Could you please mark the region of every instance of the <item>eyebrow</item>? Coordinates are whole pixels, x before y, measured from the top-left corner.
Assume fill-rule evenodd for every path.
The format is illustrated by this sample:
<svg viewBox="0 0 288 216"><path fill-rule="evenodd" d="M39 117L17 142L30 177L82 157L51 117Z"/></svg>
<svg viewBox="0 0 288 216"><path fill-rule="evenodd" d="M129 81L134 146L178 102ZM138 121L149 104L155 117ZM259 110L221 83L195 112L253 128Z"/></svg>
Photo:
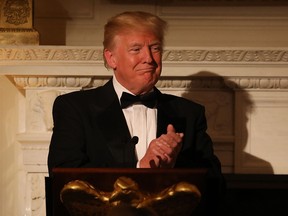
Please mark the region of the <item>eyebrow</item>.
<svg viewBox="0 0 288 216"><path fill-rule="evenodd" d="M154 41L151 43L147 45L150 47L156 45L162 46L162 43L159 41ZM143 44L137 42L133 42L133 43L127 45L130 47L139 46L143 46Z"/></svg>

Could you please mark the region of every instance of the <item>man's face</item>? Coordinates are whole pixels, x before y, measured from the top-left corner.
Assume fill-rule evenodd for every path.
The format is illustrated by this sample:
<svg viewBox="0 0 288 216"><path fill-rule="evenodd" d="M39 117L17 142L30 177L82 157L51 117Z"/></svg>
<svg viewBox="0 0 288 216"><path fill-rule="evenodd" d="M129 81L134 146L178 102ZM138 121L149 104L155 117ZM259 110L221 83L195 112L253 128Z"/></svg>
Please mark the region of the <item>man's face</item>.
<svg viewBox="0 0 288 216"><path fill-rule="evenodd" d="M161 73L162 67L162 45L155 35L151 33L143 32L129 31L129 33L117 35L114 40L115 44L114 48L110 51L105 50L105 56L110 67L113 67L115 75L119 83L121 84L130 91L135 94L141 94L150 91L157 82Z"/></svg>

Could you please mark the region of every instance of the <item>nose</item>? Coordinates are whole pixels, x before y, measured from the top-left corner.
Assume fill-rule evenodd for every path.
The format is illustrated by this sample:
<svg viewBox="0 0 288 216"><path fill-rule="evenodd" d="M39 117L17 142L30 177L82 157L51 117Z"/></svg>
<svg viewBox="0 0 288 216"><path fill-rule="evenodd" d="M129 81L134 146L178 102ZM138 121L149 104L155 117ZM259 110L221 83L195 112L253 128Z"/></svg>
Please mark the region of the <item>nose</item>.
<svg viewBox="0 0 288 216"><path fill-rule="evenodd" d="M143 58L146 63L150 63L154 62L154 58L151 50L149 47L146 47L145 49Z"/></svg>

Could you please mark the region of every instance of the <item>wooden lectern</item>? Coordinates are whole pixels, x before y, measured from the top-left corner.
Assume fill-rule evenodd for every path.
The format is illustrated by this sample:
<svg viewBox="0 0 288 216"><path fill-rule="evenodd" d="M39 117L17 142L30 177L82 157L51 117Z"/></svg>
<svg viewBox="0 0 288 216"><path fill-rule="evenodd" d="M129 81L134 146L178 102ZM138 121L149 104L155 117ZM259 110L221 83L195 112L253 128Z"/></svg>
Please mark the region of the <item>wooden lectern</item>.
<svg viewBox="0 0 288 216"><path fill-rule="evenodd" d="M198 204L205 189L207 170L203 169L150 169L120 168L56 168L52 170L53 177L46 178L46 194L47 216L63 216L86 215L99 215L103 216L122 215L151 215L155 216L166 215L176 215L175 211L179 211L176 216L180 215L184 215L185 208L192 212ZM120 214L121 210L126 211L123 207L133 210L135 206L143 212L132 214L132 212ZM95 210L97 212L90 213ZM100 213L99 208L102 208Z"/></svg>

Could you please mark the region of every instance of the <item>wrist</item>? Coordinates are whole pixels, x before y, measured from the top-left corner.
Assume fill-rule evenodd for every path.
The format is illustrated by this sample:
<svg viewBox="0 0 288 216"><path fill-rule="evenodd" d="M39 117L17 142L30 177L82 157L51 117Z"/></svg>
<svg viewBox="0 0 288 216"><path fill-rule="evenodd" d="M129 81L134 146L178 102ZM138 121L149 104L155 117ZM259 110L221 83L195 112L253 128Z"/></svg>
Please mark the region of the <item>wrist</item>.
<svg viewBox="0 0 288 216"><path fill-rule="evenodd" d="M151 168L149 162L145 161L146 160L142 158L140 161L139 160L137 165L140 167L138 168Z"/></svg>

